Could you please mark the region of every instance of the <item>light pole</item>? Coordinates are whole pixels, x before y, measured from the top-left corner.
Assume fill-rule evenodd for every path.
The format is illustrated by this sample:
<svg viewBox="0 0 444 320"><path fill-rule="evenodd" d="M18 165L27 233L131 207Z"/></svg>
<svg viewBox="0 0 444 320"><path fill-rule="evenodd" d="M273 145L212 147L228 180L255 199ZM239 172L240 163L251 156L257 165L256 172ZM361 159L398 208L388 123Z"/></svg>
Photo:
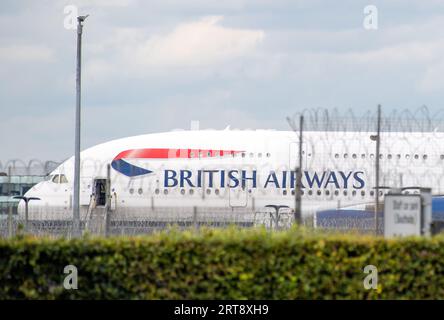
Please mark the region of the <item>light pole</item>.
<svg viewBox="0 0 444 320"><path fill-rule="evenodd" d="M77 55L76 78L76 113L75 136L75 159L74 170L73 211L73 236L76 237L80 236L80 207L79 203L80 187L80 148L81 116L81 54L82 32L83 26L82 24L88 16L88 15L84 16L78 16L77 19L78 23L77 28Z"/></svg>
<svg viewBox="0 0 444 320"><path fill-rule="evenodd" d="M376 135L372 135L371 138L374 141L376 141L375 176L375 202L374 215L375 231L375 235L378 235L378 229L379 221L378 217L379 195L379 182L380 160L380 146L381 140L380 136L381 126L381 105L378 105L377 114L377 131Z"/></svg>
<svg viewBox="0 0 444 320"><path fill-rule="evenodd" d="M298 161L298 167L295 168L296 174L295 198L295 206L294 217L295 223L300 225L302 222L302 215L301 211L302 199L301 195L302 179L302 170L303 134L303 128L304 118L302 113L299 118L299 139L298 152L299 156ZM294 124L288 116L287 121L294 132L296 132L296 128ZM292 156L290 153L290 157Z"/></svg>

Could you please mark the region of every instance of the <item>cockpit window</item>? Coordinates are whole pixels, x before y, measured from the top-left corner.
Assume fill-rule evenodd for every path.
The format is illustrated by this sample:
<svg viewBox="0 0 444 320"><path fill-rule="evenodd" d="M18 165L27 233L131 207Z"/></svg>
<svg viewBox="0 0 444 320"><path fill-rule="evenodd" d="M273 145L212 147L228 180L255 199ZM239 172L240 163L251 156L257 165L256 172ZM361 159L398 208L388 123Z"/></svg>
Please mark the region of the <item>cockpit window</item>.
<svg viewBox="0 0 444 320"><path fill-rule="evenodd" d="M68 183L68 181L67 177L63 174L57 174L53 175L50 175L46 176L45 180L48 181L50 181L57 184L61 184Z"/></svg>

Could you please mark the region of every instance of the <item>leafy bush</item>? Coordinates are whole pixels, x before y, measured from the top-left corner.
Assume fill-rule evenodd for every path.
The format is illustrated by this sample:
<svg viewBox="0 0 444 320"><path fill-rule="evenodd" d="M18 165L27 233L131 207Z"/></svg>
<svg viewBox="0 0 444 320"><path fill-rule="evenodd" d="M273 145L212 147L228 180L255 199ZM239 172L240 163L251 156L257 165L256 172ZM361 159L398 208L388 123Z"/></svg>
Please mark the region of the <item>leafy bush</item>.
<svg viewBox="0 0 444 320"><path fill-rule="evenodd" d="M419 299L444 299L444 238L415 238L392 240L370 237L310 234L299 229L281 232L269 232L261 229L243 230L233 229L223 230L203 230L199 232L181 232L173 230L149 236L128 238L118 237L114 238L48 239L26 237L9 240L0 240L0 299ZM65 290L62 284L66 276L63 272L65 265L75 265L78 270L78 290ZM366 276L362 269L369 264L378 267L379 281L377 290L364 288L363 281Z"/></svg>

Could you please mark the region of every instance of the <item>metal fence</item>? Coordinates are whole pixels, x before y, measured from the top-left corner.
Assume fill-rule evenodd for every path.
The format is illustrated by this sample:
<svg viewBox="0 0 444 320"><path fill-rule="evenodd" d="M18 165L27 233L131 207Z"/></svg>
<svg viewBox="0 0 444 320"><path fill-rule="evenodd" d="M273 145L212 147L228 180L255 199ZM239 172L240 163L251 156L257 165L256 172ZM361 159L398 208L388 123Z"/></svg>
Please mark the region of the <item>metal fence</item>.
<svg viewBox="0 0 444 320"><path fill-rule="evenodd" d="M434 194L444 194L444 110L432 114L425 106L413 111L394 111L383 113L380 121L381 133L380 162L379 171L380 183L377 190L373 186L377 169L373 169L377 156L374 142L371 138L376 132L378 118L375 110L358 115L351 110L347 111L316 109L305 110L287 118L295 131L295 142L298 137L299 116L304 115L303 138L303 170L310 170L313 166L327 172L343 170L345 161L351 170L359 170L363 167L369 183L365 188L348 192L342 189L312 188L303 188L302 203L323 204L327 203L335 214L326 218L314 210L305 209L302 213L303 223L306 227L343 232L375 233L374 208L376 191L382 199L385 193L391 188L406 188L406 193L410 187L431 187ZM150 233L173 226L183 229L197 229L205 226L218 228L233 225L243 228L263 226L271 230L278 230L290 227L294 222L294 212L285 208L281 209L278 214L271 208L242 209L222 208L146 208L105 212L103 208L92 212L85 211L81 213L81 228L84 233L114 235L132 235ZM37 235L62 236L70 237L72 233L71 209L63 208L46 208L43 212L31 215L27 220L17 215L15 210L10 214L4 210L0 213L0 236L5 237L25 232ZM32 161L24 164L16 160L0 164L0 173L13 170L14 174L38 175L47 173L55 167L57 163ZM354 216L340 215L334 208L352 208L356 205L364 205L366 213ZM378 222L378 233L382 233L382 215ZM308 134L318 131L318 135Z"/></svg>
<svg viewBox="0 0 444 320"><path fill-rule="evenodd" d="M318 109L305 109L286 118L291 122L293 127L297 128L299 124L298 120L300 115L304 116L304 122L303 127L304 131L319 131L354 132L358 133L363 132L375 132L377 128L377 110L376 107L374 109L358 113L352 109L345 110L316 108ZM382 107L381 128L381 132L396 132L408 134L413 132L417 133L444 132L444 110L440 109L434 112L430 111L425 105L421 107L413 110L406 109L400 110L385 111Z"/></svg>
<svg viewBox="0 0 444 320"><path fill-rule="evenodd" d="M37 183L44 180L45 176L57 167L58 163L54 161L42 161L35 159L26 162L19 159L15 159L7 161L0 161L0 236L12 236L20 232L20 227L21 223L19 222L17 208L19 200L14 198L14 196L22 196L33 186Z"/></svg>
<svg viewBox="0 0 444 320"><path fill-rule="evenodd" d="M60 163L53 161L43 161L36 159L31 160L26 162L19 159L12 159L14 160L3 161L5 162L0 161L0 176L45 176L56 168Z"/></svg>
<svg viewBox="0 0 444 320"><path fill-rule="evenodd" d="M293 224L294 216L292 211L284 208L278 211L270 208L265 208L261 210L239 209L235 210L222 208L210 208L200 209L196 207L182 209L158 208L154 210L143 208L133 209L129 212L122 210L115 212L109 211L105 208L96 208L92 213L82 212L82 217L80 223L80 228L83 234L106 236L119 235L133 235L148 234L170 228L177 228L182 230L189 229L197 230L201 228L223 228L235 226L241 228L264 227L269 230L281 230L290 228ZM65 237L69 238L73 236L73 225L70 213L65 210L52 208L41 212L41 214L35 212L27 217L16 215L3 216L0 220L0 237L11 237L21 234L31 234L36 236ZM303 222L306 227L313 227L313 222L310 217L306 217Z"/></svg>

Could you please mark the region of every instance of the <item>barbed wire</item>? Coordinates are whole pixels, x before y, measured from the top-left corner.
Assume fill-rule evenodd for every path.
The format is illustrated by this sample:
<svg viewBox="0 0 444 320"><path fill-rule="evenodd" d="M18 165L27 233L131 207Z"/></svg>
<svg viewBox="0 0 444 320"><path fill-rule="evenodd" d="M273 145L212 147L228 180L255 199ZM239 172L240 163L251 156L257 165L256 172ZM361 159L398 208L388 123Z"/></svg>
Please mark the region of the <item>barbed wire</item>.
<svg viewBox="0 0 444 320"><path fill-rule="evenodd" d="M444 136L444 109L432 113L425 105L415 110L393 110L383 113L381 119L382 140L380 154L376 155L375 145L370 136L375 133L377 124L377 109L362 112L334 109L305 109L288 118L293 130L298 131L299 116L304 115L303 131L318 131L326 134L304 135L304 171L317 170L319 174L346 171L362 172L366 179L366 183L360 190L345 190L330 184L331 189L324 187L311 187L304 190L303 201L331 201L331 207L335 208L340 195L342 206L357 203L372 203L375 192L372 184L375 173L372 168L376 157L380 156L380 186L389 188L411 186L433 187L435 193L444 193L444 147L442 143ZM171 208L159 209L142 208L129 212L120 209L111 216L110 233L115 234L136 234L153 232L174 224L182 228L205 226L219 227L235 223L242 227L262 225L270 229L288 228L292 223L292 214L284 214L278 219L267 212L251 211L240 214L233 212L228 208L197 208L195 212L190 208ZM48 208L42 207L42 212L30 213L30 219L34 221L28 230L34 234L71 234L71 208L54 209L53 216L60 220L52 219ZM46 175L59 164L53 161L42 161L35 159L25 162L18 159L14 159L0 164L0 171L14 175ZM337 229L345 232L356 229L366 232L372 231L372 219L338 218L318 221L317 227L325 229ZM22 217L14 216L14 220L0 222L0 233L6 235L15 232L15 225L22 222ZM86 159L82 162L92 166L98 171L103 171L106 165L95 159ZM84 230L103 228L103 220L98 228L85 217L82 222ZM314 216L317 212L302 212L305 217ZM129 190L138 186L129 185ZM287 197L291 197L291 192L286 193Z"/></svg>
<svg viewBox="0 0 444 320"><path fill-rule="evenodd" d="M361 132L375 132L377 123L377 110L368 110L358 114L352 109L340 110L336 108L330 109L325 109L321 108L311 109L307 108L288 117L295 131L299 129L299 115L304 115L304 125L303 129L306 131L338 131ZM435 131L444 132L444 110L441 109L433 113L425 105L413 110L408 109L400 110L382 111L381 124L381 131L392 132L430 132Z"/></svg>
<svg viewBox="0 0 444 320"><path fill-rule="evenodd" d="M60 163L53 161L44 161L37 159L32 159L27 162L20 159L13 159L7 161L3 163L0 160L0 174L6 175L21 176L45 176L55 169Z"/></svg>

